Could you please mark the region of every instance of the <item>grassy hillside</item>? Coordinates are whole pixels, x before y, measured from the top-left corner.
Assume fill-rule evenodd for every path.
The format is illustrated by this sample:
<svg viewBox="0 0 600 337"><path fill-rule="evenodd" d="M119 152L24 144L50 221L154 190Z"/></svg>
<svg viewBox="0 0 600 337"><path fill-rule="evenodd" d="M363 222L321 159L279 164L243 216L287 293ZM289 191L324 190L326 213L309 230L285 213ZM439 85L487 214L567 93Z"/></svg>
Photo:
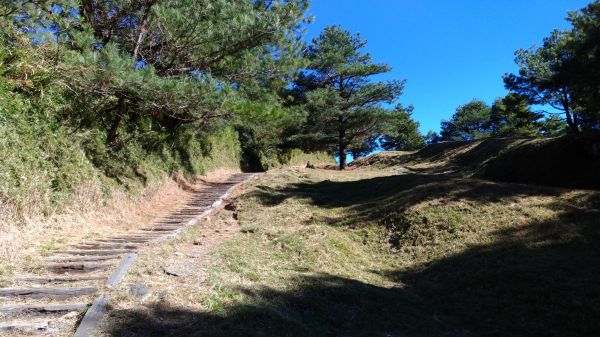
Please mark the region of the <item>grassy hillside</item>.
<svg viewBox="0 0 600 337"><path fill-rule="evenodd" d="M298 166L305 167L308 161L314 164L329 165L335 165L336 163L334 157L330 154L324 151L320 152L314 152L308 153L297 149L295 149L290 152L290 158L286 162L287 165L292 166Z"/></svg>
<svg viewBox="0 0 600 337"><path fill-rule="evenodd" d="M226 128L209 135L203 143L192 140L186 144L185 150L178 151L148 152L140 142L132 142L121 151L112 155L101 142L96 142L93 132L80 133L64 127L53 127L50 121L32 115L27 121L20 114L0 120L0 202L4 205L0 218L6 222L13 222L24 217L46 216L65 208L76 198L81 191L95 191L93 196L88 197L101 200L110 197L110 189L138 190L152 181L156 181L168 175L181 174L191 176L204 173L220 167L239 168L240 158L240 148L236 133Z"/></svg>
<svg viewBox="0 0 600 337"><path fill-rule="evenodd" d="M443 142L429 145L419 151L409 155L399 152L385 152L355 161L350 166L358 167L368 165L383 167L398 165L408 165L417 170L421 168L438 168L438 172L451 171L469 176L500 181L536 184L554 186L600 189L600 148L600 133L586 133L553 138L494 138L472 141Z"/></svg>
<svg viewBox="0 0 600 337"><path fill-rule="evenodd" d="M600 272L600 249L596 243L600 237L597 220L600 216L600 194L596 192L488 181L463 177L439 165L410 170L400 166L379 167L365 166L348 171L316 170L295 168L272 171L258 178L232 206L242 233L213 252L212 259L196 265L191 273L206 276L203 282L178 286L165 297L158 288L142 303L127 294L129 305L117 307L107 324L107 336L139 331L152 337L175 331L184 335L211 336L590 336L599 334ZM211 231L210 227L194 229L180 242L165 244L166 260L198 241L204 242ZM164 285L169 279L151 268L141 267L138 280Z"/></svg>

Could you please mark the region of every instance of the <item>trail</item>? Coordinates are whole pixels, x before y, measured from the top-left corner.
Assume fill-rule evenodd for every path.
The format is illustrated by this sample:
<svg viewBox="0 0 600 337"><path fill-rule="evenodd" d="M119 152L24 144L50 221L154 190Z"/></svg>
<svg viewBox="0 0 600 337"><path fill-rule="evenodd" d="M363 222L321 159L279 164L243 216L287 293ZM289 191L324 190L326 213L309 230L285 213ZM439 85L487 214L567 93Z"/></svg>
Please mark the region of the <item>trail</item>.
<svg viewBox="0 0 600 337"><path fill-rule="evenodd" d="M228 192L251 177L253 174L237 173L230 176L223 182L204 183L210 187L195 192L194 197L182 207L176 211L158 218L146 226L135 230L117 233L113 235L79 243L67 249L56 251L44 261L45 274L23 275L18 280L18 287L10 288L0 288L0 333L31 334L52 336L69 334L77 323L77 318L87 311L80 323L75 336L87 336L94 328L107 304L111 289L126 275L128 267L135 261L137 249L175 236L188 226L196 223L199 217L207 214L220 205Z"/></svg>

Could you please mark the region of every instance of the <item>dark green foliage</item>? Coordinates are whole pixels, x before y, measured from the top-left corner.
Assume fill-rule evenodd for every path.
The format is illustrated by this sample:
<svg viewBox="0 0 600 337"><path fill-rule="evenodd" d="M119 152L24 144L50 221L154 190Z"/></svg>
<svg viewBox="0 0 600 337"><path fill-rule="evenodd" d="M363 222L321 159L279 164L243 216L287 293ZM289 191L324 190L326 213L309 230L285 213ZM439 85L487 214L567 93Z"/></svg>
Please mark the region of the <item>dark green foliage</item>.
<svg viewBox="0 0 600 337"><path fill-rule="evenodd" d="M569 48L573 55L568 62L563 72L564 76L569 76L572 88L573 97L577 104L583 111L580 120L581 127L585 129L594 128L600 128L600 1L592 1L588 6L577 12L570 13L568 19L572 23L573 28L570 34L571 38Z"/></svg>
<svg viewBox="0 0 600 337"><path fill-rule="evenodd" d="M98 1L94 0L81 0L79 9L86 22L91 28L97 41L104 45L110 43L118 44L120 50L131 55L135 61L142 60L156 69L159 75L182 75L194 71L206 72L223 79L240 83L267 71L273 76L280 74L283 68L279 65L290 65L300 47L299 34L303 23L307 22L304 13L308 5L306 0L279 1L213 0L200 2L193 0Z"/></svg>
<svg viewBox="0 0 600 337"><path fill-rule="evenodd" d="M491 116L491 109L486 103L480 100L472 100L472 101L457 108L450 121L442 121L441 126L441 135L442 140L471 140L478 139L489 136L491 133L490 127L488 122Z"/></svg>
<svg viewBox="0 0 600 337"><path fill-rule="evenodd" d="M594 1L586 7L579 11L569 13L568 19L573 25L572 29L563 31L555 30L544 40L542 46L517 50L515 60L519 68L518 74L505 74L504 79L506 88L516 93L526 96L531 103L548 105L564 113L566 122L570 132L577 132L582 129L600 128L600 69L600 1Z"/></svg>
<svg viewBox="0 0 600 337"><path fill-rule="evenodd" d="M380 136L371 136L365 140L361 143L354 143L349 145L348 150L352 156L353 160L358 158L363 157L371 153L380 147Z"/></svg>
<svg viewBox="0 0 600 337"><path fill-rule="evenodd" d="M556 124L556 119L542 120L543 114L531 110L528 97L518 94L510 93L504 97L496 99L491 107L481 100L474 100L457 108L450 121L442 121L440 137L434 133L428 134L427 143L435 143L439 141L475 140L488 137L525 136L537 136L541 135L550 136L560 133L560 128Z"/></svg>
<svg viewBox="0 0 600 337"><path fill-rule="evenodd" d="M400 103L395 109L395 114L388 125L388 129L382 139L382 147L387 150L415 150L424 146L425 138L419 133L419 123L412 118L413 107L404 108Z"/></svg>
<svg viewBox="0 0 600 337"><path fill-rule="evenodd" d="M382 132L386 122L394 116L395 112L384 109L379 105L385 102L390 103L396 100L402 92L405 81L379 82L372 82L370 78L375 75L390 71L388 65L373 63L370 54L361 51L366 42L342 28L334 26L325 28L321 35L313 40L312 45L306 50L306 57L310 63L306 70L302 72L296 82L295 92L299 101L304 103L309 114L303 131L313 144L320 144L324 148L337 147L337 152L340 158L340 169L345 167L347 146L360 146L369 138Z"/></svg>
<svg viewBox="0 0 600 337"><path fill-rule="evenodd" d="M566 129L564 121L560 118L552 114L551 116L543 120L539 121L540 134L547 137L551 137L558 136L562 135L566 133Z"/></svg>
<svg viewBox="0 0 600 337"><path fill-rule="evenodd" d="M434 144L439 142L440 141L440 137L437 132L431 130L430 129L424 137L424 140L425 144Z"/></svg>
<svg viewBox="0 0 600 337"><path fill-rule="evenodd" d="M245 102L237 104L231 108L235 113L232 122L239 135L242 148L242 169L250 171L265 171L289 160L292 148L288 143L289 131L292 127L302 123L303 115L294 109L282 107L276 102L268 101L261 103L258 99L254 102Z"/></svg>
<svg viewBox="0 0 600 337"><path fill-rule="evenodd" d="M491 108L491 113L489 121L489 125L493 136L533 136L539 133L539 124L538 120L543 117L542 113L535 112L530 109L528 100L526 97L511 93L502 98L497 99L493 104Z"/></svg>
<svg viewBox="0 0 600 337"><path fill-rule="evenodd" d="M574 133L580 129L576 112L577 108L573 102L569 79L561 71L569 54L567 47L569 37L567 33L556 30L549 37L544 40L543 47L517 50L515 61L519 67L519 74L505 74L504 81L506 88L520 95L527 97L531 103L536 104L548 105L553 108L564 112L568 126Z"/></svg>

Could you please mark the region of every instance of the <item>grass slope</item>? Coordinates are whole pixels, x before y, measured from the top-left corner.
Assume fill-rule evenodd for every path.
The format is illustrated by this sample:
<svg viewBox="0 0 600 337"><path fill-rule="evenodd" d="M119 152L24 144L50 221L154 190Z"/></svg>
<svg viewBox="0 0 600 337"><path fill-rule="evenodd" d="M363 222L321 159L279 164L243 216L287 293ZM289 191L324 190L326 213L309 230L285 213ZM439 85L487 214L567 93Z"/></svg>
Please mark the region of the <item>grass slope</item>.
<svg viewBox="0 0 600 337"><path fill-rule="evenodd" d="M600 153L600 133L584 133L553 138L493 138L471 141L444 142L430 145L415 153L408 155L401 152L385 152L357 160L349 165L353 167L370 166L385 167L403 164L419 165L414 168L425 167L429 169L436 167L441 171L448 170L460 172L466 176L472 176L499 181L540 184L540 185L600 189Z"/></svg>
<svg viewBox="0 0 600 337"><path fill-rule="evenodd" d="M205 282L194 285L194 294L148 299L143 307L119 310L113 314L108 335L128 334L190 336L591 336L600 334L600 269L599 229L597 220L600 216L600 193L596 192L485 181L444 172L441 166L408 170L394 166L383 169L368 167L343 172L326 170L294 169L272 171L258 178L234 204L242 233L214 251Z"/></svg>

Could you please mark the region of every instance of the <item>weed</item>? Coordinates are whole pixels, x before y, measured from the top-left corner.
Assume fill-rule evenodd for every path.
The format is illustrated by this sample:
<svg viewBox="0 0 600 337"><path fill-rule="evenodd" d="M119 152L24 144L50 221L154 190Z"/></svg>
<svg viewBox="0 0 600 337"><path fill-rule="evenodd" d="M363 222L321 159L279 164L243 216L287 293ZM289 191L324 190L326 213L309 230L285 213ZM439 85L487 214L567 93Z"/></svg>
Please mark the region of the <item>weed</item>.
<svg viewBox="0 0 600 337"><path fill-rule="evenodd" d="M258 228L254 226L246 225L244 226L242 226L240 230L243 233L249 234L253 233L256 233L258 230Z"/></svg>

